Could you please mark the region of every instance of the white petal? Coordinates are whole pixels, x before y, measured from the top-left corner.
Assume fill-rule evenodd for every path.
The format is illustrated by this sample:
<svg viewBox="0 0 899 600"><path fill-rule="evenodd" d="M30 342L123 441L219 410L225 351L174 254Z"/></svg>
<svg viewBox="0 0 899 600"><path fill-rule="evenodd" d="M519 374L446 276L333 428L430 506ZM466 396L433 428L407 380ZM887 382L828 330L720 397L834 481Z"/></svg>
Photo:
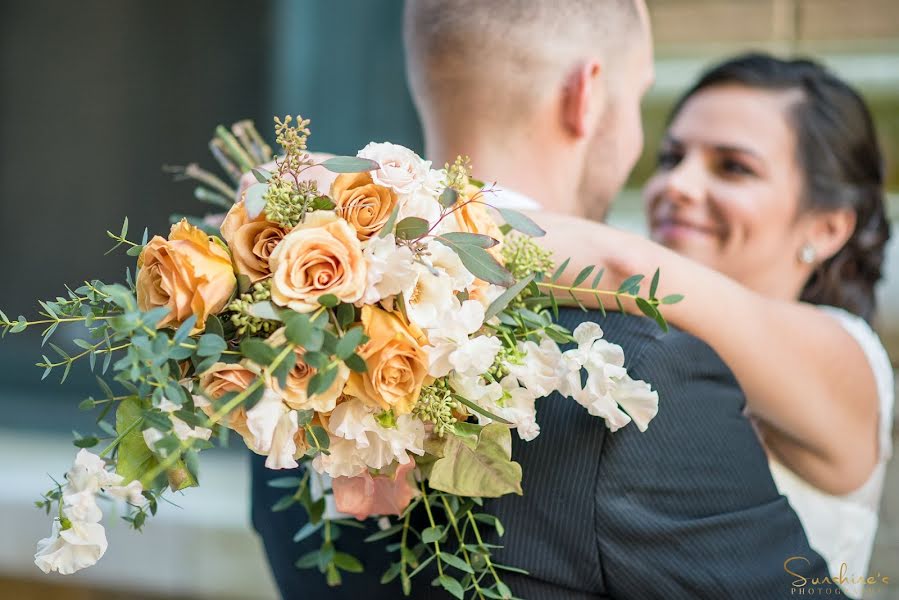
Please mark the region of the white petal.
<svg viewBox="0 0 899 600"><path fill-rule="evenodd" d="M35 563L45 573L56 571L64 575L73 573L96 563L103 555L107 548L107 542L103 526L97 523L73 522L71 527L64 531L60 531L58 521L54 521L51 536L38 542Z"/></svg>
<svg viewBox="0 0 899 600"><path fill-rule="evenodd" d="M613 394L615 399L630 416L641 432L646 430L649 422L658 414L658 392L652 391L649 384L640 380L634 380L629 377L625 377L619 381Z"/></svg>
<svg viewBox="0 0 899 600"><path fill-rule="evenodd" d="M270 469L296 468L298 464L294 458L297 451L294 436L298 430L298 420L296 410L291 410L280 418L273 435L270 451L265 463L266 467Z"/></svg>
<svg viewBox="0 0 899 600"><path fill-rule="evenodd" d="M247 411L247 427L253 437L253 445L251 449L259 453L267 454L270 450L275 430L281 418L289 409L281 400L279 396L270 390L266 390L262 397L257 404Z"/></svg>

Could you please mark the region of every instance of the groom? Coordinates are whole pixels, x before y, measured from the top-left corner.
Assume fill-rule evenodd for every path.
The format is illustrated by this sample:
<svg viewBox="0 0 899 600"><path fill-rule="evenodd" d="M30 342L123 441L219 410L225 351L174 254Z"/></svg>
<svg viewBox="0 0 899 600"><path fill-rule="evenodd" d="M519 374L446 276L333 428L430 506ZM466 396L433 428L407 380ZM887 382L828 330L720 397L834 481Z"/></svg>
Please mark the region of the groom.
<svg viewBox="0 0 899 600"><path fill-rule="evenodd" d="M563 311L559 321L571 330L583 321L600 321L607 339L623 347L631 376L649 381L659 393L660 411L644 434L631 425L613 434L579 405L555 395L537 401L541 435L530 443L515 443L512 457L523 465L525 494L488 501L485 511L498 517L507 530L496 560L527 570L530 575L503 574L516 596L533 600L613 598L617 599L786 598L800 591L791 587L798 578L783 569L788 557L803 556L801 576L825 578L825 562L810 548L796 515L774 487L764 454L743 412L744 398L730 371L705 343L678 331L662 334L651 320L627 315ZM499 191L489 202L522 209L539 209L602 217L643 147L638 103L652 81L652 48L644 0L409 0L406 5L405 32L409 79L424 128L428 158L441 165L461 153L470 156L478 174L498 183ZM289 540L304 520L302 511L269 512L279 493L264 483L284 473L266 472L259 457L254 458L254 524L262 536L284 598L401 598L398 585L379 586L378 579L389 562L377 545L363 545L364 531L345 528L338 544L367 563L364 576L346 576L342 588L327 589L317 571L295 571L291 563L318 543L307 540L297 545ZM413 598L447 598L423 576L414 584Z"/></svg>

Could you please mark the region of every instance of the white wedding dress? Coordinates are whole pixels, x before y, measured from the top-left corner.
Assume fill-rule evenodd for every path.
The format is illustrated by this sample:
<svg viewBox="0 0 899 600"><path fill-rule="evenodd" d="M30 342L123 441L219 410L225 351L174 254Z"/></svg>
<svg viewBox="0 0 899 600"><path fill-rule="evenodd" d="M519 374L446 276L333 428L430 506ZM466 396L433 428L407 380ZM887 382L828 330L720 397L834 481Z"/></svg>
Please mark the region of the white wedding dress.
<svg viewBox="0 0 899 600"><path fill-rule="evenodd" d="M842 495L831 495L814 487L772 457L769 463L774 480L779 490L789 501L803 525L810 544L826 561L832 576L838 577L843 563L847 565L844 574L850 580L841 586L851 598L861 598L866 585L851 581L856 577L866 577L878 524L878 515L887 462L892 454L891 430L893 421L894 387L892 365L878 336L862 318L836 307L820 306L819 308L838 320L861 346L875 376L879 400L879 456L877 465L867 481L853 492ZM834 425L834 435L839 435L838 423Z"/></svg>

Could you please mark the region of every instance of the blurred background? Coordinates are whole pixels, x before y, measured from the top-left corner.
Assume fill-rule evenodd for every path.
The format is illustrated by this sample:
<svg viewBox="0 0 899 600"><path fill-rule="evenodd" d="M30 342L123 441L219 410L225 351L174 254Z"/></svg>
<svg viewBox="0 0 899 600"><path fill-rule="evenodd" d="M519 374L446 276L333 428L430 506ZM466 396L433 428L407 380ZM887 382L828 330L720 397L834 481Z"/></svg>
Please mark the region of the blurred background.
<svg viewBox="0 0 899 600"><path fill-rule="evenodd" d="M206 148L215 126L251 117L270 141L272 114L300 114L312 119L312 149L352 154L369 140L390 140L422 151L421 135L404 80L399 0L271 0L265 1L209 0L144 2L1 0L0 11L0 307L10 316L36 314L36 299L52 298L87 278L120 279L133 260L119 253L103 256L112 243L103 230L118 230L127 214L134 238L143 230L165 233L170 212L202 215L208 207L193 198L191 184L174 182L162 167L195 161L212 170L215 166ZM208 452L201 475L202 487L177 497L140 535L120 526L109 527L110 551L96 567L66 578L43 576L33 564L34 542L49 533L49 519L32 504L71 463L71 431L92 432L95 415L77 411L78 401L98 391L87 365L76 366L64 387L51 380L40 382L40 342L36 335L7 336L0 345L0 470L0 598L32 599L157 598L275 599L276 595L258 543L249 526L247 454L238 448ZM656 41L657 83L645 103L646 152L615 209L612 221L637 231L643 228L639 189L652 169L656 144L669 106L707 64L737 51L762 48L786 54L805 53L823 61L859 88L872 107L890 165L891 215L899 218L899 2L894 0L648 0ZM881 525L870 571L894 577L893 588L873 590L866 598L899 598L899 460L893 462L883 503ZM899 248L894 239L882 288L879 329L896 366L899 356Z"/></svg>

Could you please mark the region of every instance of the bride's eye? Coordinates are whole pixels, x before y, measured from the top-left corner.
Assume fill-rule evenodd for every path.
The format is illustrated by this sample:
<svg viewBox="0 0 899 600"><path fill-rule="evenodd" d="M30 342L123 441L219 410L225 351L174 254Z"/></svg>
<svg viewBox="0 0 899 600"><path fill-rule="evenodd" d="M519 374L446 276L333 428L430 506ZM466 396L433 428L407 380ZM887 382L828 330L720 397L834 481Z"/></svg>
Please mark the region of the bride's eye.
<svg viewBox="0 0 899 600"><path fill-rule="evenodd" d="M744 163L738 160L725 158L720 162L720 167L723 172L730 175L745 176L755 176L755 171Z"/></svg>
<svg viewBox="0 0 899 600"><path fill-rule="evenodd" d="M676 151L672 149L661 149L657 155L657 166L661 169L670 169L675 167L681 160L683 156L681 152Z"/></svg>

